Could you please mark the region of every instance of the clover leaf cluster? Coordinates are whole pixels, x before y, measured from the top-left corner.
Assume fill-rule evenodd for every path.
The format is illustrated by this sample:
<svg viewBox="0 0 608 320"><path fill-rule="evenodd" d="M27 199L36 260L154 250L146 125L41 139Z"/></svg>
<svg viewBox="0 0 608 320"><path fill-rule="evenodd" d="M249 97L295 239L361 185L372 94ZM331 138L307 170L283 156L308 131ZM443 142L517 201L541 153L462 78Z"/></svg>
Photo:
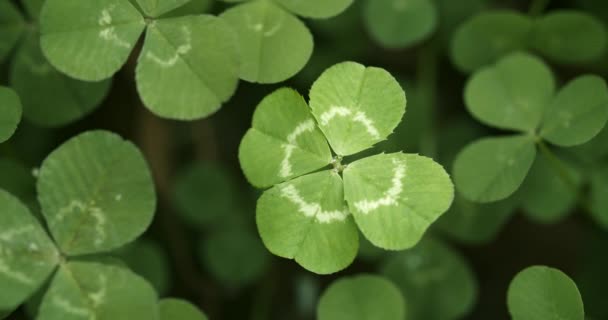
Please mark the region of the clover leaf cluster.
<svg viewBox="0 0 608 320"><path fill-rule="evenodd" d="M552 154L545 142L562 147L570 147L582 144L590 140L602 130L608 119L608 89L604 80L600 77L592 75L584 75L576 78L568 83L556 93L554 76L548 66L539 59L527 53L513 53L503 58L494 65L483 68L474 74L468 82L465 91L465 103L470 113L478 120L485 124L497 128L519 132L510 136L485 138L471 143L461 151L454 163L454 179L459 192L468 199L477 202L491 202L506 198L515 192L525 179L536 157L537 146L547 155Z"/></svg>
<svg viewBox="0 0 608 320"><path fill-rule="evenodd" d="M312 54L313 43L312 36L304 24L291 13L318 18L324 18L339 14L351 4L352 0L331 1L257 0L235 6L222 14L221 18L206 14L174 16L172 12L188 4L191 0L139 0L132 2L128 0L47 0L40 14L41 33L40 42L43 53L54 67L71 77L86 81L100 81L112 77L127 61L145 30L145 40L138 59L135 73L137 88L144 105L161 117L182 120L193 120L211 115L235 93L240 78L251 82L272 83L283 81L302 69Z"/></svg>
<svg viewBox="0 0 608 320"><path fill-rule="evenodd" d="M404 91L393 77L383 69L364 66L350 61L335 65L325 71L313 85L310 94L310 107L296 91L287 88L279 89L265 98L255 110L252 127L242 140L239 152L240 163L247 178L254 186L262 188L272 187L260 197L257 207L257 225L266 247L275 255L293 259L308 270L323 274L335 272L347 267L355 258L359 244L357 228L376 246L391 250L400 250L415 246L430 224L449 208L453 198L453 187L449 177L442 167L429 158L413 154L394 153L374 155L343 165L344 158L368 149L391 134L405 112L406 99Z"/></svg>

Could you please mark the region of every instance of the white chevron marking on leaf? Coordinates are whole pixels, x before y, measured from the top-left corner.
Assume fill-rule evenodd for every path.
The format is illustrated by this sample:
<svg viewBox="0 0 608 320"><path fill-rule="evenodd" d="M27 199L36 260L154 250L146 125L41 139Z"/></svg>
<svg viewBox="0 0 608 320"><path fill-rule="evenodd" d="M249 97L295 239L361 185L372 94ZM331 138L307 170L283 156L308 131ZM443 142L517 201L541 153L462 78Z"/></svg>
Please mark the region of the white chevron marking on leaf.
<svg viewBox="0 0 608 320"><path fill-rule="evenodd" d="M320 117L320 121L321 125L326 126L328 125L330 121L337 117L350 117L352 121L358 122L363 125L366 129L367 133L371 136L376 139L380 138L379 132L375 126L373 120L368 117L363 111L354 111L349 108L341 106L332 106L329 110L325 111Z"/></svg>
<svg viewBox="0 0 608 320"><path fill-rule="evenodd" d="M292 185L288 185L281 188L281 195L297 205L299 206L298 211L303 214L307 217L311 218L315 218L317 222L324 223L331 223L335 221L344 221L350 213L346 209L342 211L337 210L329 211L324 211L319 203L309 203L304 200L300 195L297 189Z"/></svg>
<svg viewBox="0 0 608 320"><path fill-rule="evenodd" d="M387 206L392 206L397 205L397 200L398 196L402 193L403 189L403 184L402 180L405 178L406 170L406 166L398 161L394 159L393 164L395 164L394 175L392 179L392 184L390 188L383 195L383 197L376 200L368 200L368 199L356 202L355 206L358 210L364 214L368 214L373 211L374 211L380 207Z"/></svg>
<svg viewBox="0 0 608 320"><path fill-rule="evenodd" d="M130 48L131 44L118 37L115 27L111 25L113 20L110 12L114 10L115 6L110 6L109 8L103 9L99 18L98 21L99 26L104 27L99 33L99 37L107 41L113 42L115 44L120 47L126 48Z"/></svg>
<svg viewBox="0 0 608 320"><path fill-rule="evenodd" d="M282 161L281 160L280 176L284 178L290 176L292 173L292 167L290 161L292 155L297 143L297 138L301 135L307 132L312 132L315 128L315 124L313 120L309 119L301 123L296 127L292 133L288 135L287 140L288 143L282 146L285 152L285 155Z"/></svg>
<svg viewBox="0 0 608 320"><path fill-rule="evenodd" d="M190 30L186 26L182 26L182 33L184 34L185 42L177 48L175 54L169 58L163 59L151 52L148 52L146 55L147 58L157 63L163 68L168 68L176 65L182 55L189 53L192 49L192 35Z"/></svg>

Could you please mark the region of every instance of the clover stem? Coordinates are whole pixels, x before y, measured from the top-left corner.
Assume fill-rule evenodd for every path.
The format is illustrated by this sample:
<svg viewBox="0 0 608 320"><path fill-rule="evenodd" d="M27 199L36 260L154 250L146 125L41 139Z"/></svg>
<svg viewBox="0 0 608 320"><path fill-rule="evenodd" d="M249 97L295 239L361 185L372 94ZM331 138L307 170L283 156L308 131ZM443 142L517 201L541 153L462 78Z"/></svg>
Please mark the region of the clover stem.
<svg viewBox="0 0 608 320"><path fill-rule="evenodd" d="M331 163L334 169L337 173L341 173L346 167L346 165L342 165L343 156L337 155L332 159Z"/></svg>
<svg viewBox="0 0 608 320"><path fill-rule="evenodd" d="M538 16L543 13L550 2L550 0L532 0L529 8L528 13L531 16Z"/></svg>

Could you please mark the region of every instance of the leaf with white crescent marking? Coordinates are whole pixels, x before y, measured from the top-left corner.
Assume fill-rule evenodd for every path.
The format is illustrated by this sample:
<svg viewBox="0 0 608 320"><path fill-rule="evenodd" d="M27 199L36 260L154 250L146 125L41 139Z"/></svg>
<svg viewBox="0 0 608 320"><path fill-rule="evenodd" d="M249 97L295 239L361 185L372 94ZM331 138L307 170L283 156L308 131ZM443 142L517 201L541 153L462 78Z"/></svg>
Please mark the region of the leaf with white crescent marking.
<svg viewBox="0 0 608 320"><path fill-rule="evenodd" d="M53 237L63 253L69 256L99 253L117 248L133 240L147 229L152 220L156 204L154 187L148 167L142 155L135 146L112 133L101 131L93 131L84 133L66 142L48 156L41 166L37 187L41 209Z"/></svg>
<svg viewBox="0 0 608 320"><path fill-rule="evenodd" d="M393 131L401 120L405 112L406 102L405 92L394 78L386 71L379 68L369 67L353 62L345 62L336 65L325 71L313 85L310 94L310 105L313 113L332 148L336 153L343 156L357 153L371 147L376 143L386 139Z"/></svg>
<svg viewBox="0 0 608 320"><path fill-rule="evenodd" d="M267 187L313 171L328 165L331 161L331 153L326 141L311 115L310 110L303 98L295 90L284 88L276 91L265 98L257 108L254 114L252 127L246 134L241 143L239 151L239 157L242 168L249 182L258 187Z"/></svg>
<svg viewBox="0 0 608 320"><path fill-rule="evenodd" d="M159 310L157 306L158 297L152 286L142 278L128 269L110 261L72 261L61 265L54 277L46 294L44 295L37 320L109 320L140 319L159 320Z"/></svg>
<svg viewBox="0 0 608 320"><path fill-rule="evenodd" d="M344 178L344 191L350 210L353 214L355 221L366 238L376 246L391 250L402 250L414 246L421 238L429 226L450 207L454 194L453 185L448 175L442 167L431 159L419 155L395 153L396 154L381 154L363 159L348 165L343 174Z"/></svg>
<svg viewBox="0 0 608 320"><path fill-rule="evenodd" d="M15 197L0 189L0 310L11 310L23 302L40 287L46 278L51 274L59 260L59 255L51 240L35 218L31 214L28 208Z"/></svg>
<svg viewBox="0 0 608 320"><path fill-rule="evenodd" d="M279 185L265 192L259 200L257 208L257 223L260 234L265 245L273 254L290 259L295 259L298 264L310 271L321 274L327 274L339 271L351 264L357 254L358 246L358 232L344 200L342 179L334 170L310 174Z"/></svg>

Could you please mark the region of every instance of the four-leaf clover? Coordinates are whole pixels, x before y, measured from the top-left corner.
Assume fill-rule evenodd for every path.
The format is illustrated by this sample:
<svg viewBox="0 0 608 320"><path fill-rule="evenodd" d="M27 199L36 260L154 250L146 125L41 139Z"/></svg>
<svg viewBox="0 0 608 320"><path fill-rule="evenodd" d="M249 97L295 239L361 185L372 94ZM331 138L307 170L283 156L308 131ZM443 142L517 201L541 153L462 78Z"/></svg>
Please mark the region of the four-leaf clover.
<svg viewBox="0 0 608 320"><path fill-rule="evenodd" d="M246 134L241 144L239 154L242 169L250 182L257 187L271 187L258 199L257 218L258 229L267 248L276 255L293 259L308 270L322 274L336 272L348 266L356 256L359 242L357 228L376 246L391 250L399 250L412 247L418 242L429 225L448 209L453 199L453 186L445 170L431 159L417 155L400 153L376 155L342 165L343 158L370 148L387 137L399 123L405 111L406 98L403 90L394 78L385 70L361 65L353 62L346 62L334 66L324 72L312 87L310 94L310 108L297 92L286 88L277 90L262 101L254 114L252 127Z"/></svg>

